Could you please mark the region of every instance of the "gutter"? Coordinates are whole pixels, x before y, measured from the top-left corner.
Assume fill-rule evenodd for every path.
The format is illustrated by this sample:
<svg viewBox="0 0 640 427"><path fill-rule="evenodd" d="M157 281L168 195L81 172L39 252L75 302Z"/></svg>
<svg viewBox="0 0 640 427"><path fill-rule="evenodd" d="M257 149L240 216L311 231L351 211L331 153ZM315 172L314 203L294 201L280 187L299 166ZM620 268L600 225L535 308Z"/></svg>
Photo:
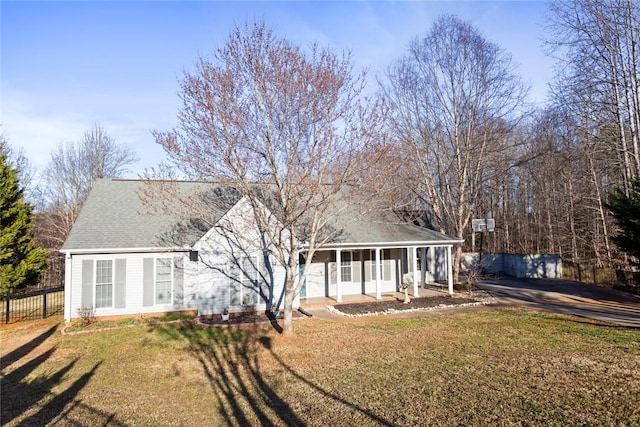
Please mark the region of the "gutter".
<svg viewBox="0 0 640 427"><path fill-rule="evenodd" d="M410 247L414 246L419 247L443 247L463 244L465 240L455 240L432 241L412 241L390 242L375 242L353 243L336 243L320 245L316 248L319 250L344 249L363 249L375 247L376 248L389 248ZM309 247L308 242L302 245L303 249Z"/></svg>
<svg viewBox="0 0 640 427"><path fill-rule="evenodd" d="M96 254L104 254L127 253L153 253L176 252L188 252L194 249L190 247L161 247L163 248L155 247L142 247L140 248L105 248L83 249L62 249L58 252L69 255Z"/></svg>

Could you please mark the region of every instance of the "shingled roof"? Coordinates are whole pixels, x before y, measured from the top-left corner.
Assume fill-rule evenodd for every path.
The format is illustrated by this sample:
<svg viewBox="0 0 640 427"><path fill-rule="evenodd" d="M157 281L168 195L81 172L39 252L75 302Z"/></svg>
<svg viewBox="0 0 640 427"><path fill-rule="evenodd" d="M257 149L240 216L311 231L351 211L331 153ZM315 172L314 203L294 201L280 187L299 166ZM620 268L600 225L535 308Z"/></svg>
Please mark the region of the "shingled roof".
<svg viewBox="0 0 640 427"><path fill-rule="evenodd" d="M66 251L108 249L106 250L156 249L182 247L189 248L207 231L201 228L201 233L197 232L198 227L186 226L188 223L198 219L185 216L185 210L179 200L175 200L175 209L171 209L171 200L164 199L158 194L154 198L154 192L162 192L163 185L151 185L142 180L131 180L110 179L98 180L92 189L70 233L61 250ZM210 183L178 181L171 183L171 191L187 199L196 197L214 186ZM211 210L211 221L215 222L216 216L220 217L224 214L223 210ZM181 236L181 242L171 238L172 233L180 229L185 231Z"/></svg>
<svg viewBox="0 0 640 427"><path fill-rule="evenodd" d="M208 182L171 181L164 184L171 186L172 198L162 198L163 186L161 181L154 185L142 180L129 180L112 179L98 181L91 191L61 251L82 252L174 249L179 248L189 249L240 199L240 195L231 188ZM362 247L366 246L458 244L460 240L435 231L419 227L403 222L389 212L370 211L363 212L355 205L343 210L343 214L358 219L341 222L341 231L326 247ZM190 211L178 199L186 200L204 197L216 200L206 212L207 218Z"/></svg>

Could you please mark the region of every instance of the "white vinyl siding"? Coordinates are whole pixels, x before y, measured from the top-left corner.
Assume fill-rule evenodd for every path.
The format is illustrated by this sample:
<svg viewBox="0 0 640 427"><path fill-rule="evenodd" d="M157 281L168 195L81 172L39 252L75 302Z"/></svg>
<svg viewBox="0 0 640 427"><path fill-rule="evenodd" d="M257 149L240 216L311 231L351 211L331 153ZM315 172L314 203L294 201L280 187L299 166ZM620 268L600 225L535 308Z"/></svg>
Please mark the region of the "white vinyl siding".
<svg viewBox="0 0 640 427"><path fill-rule="evenodd" d="M112 260L98 260L96 263L96 282L95 291L96 295L95 299L96 303L96 308L109 308L113 306L113 264Z"/></svg>
<svg viewBox="0 0 640 427"><path fill-rule="evenodd" d="M206 274L198 275L199 263L187 261L187 253L162 253L102 254L74 255L71 262L72 286L67 314L69 319L78 318L77 309L84 306L96 308L96 316L134 316L142 314L198 309L201 300L198 296L200 292L199 276L209 287L222 282L225 276L210 269ZM171 260L171 298L166 304L156 304L156 259ZM113 280L111 299L107 292L97 291L99 286L97 273L98 261L105 268L111 263ZM146 273L148 273L150 285L148 302L145 295ZM99 305L100 294L104 294L104 307ZM230 305L216 297L223 307ZM108 271L104 271L103 276L109 277ZM108 289L108 282L104 290ZM149 268L144 267L149 263Z"/></svg>

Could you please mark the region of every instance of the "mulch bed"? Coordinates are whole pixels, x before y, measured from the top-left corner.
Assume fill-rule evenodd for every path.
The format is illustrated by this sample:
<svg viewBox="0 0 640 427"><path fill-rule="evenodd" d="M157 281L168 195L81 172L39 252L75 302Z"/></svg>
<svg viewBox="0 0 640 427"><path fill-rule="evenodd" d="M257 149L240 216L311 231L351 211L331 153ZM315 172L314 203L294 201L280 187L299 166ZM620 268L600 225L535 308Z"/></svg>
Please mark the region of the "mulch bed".
<svg viewBox="0 0 640 427"><path fill-rule="evenodd" d="M412 299L410 303L405 304L403 301L398 299L394 300L372 301L368 302L339 304L333 307L335 310L347 315L364 315L378 313L436 308L443 306L453 306L467 304L480 303L480 301L472 298L444 296L439 296L435 297L422 297Z"/></svg>
<svg viewBox="0 0 640 427"><path fill-rule="evenodd" d="M445 296L413 298L411 302L406 304L401 299L379 301L375 300L365 302L353 303L344 303L333 306L332 310L348 316L363 316L381 313L389 313L399 311L403 311L429 309L462 305L476 304L480 304L481 300L464 297L454 297L446 295ZM197 319L198 324L209 326L233 326L257 324L270 323L275 324L281 322L282 314L276 319L262 312L232 316L227 320L222 320L220 315L204 316ZM295 309L292 314L294 319L304 318L305 316Z"/></svg>
<svg viewBox="0 0 640 427"><path fill-rule="evenodd" d="M273 315L262 312L256 312L258 313L247 314L243 313L234 315L232 314L228 320L223 320L220 314L209 316L202 316L197 319L197 322L203 325L222 326L244 325L251 324L276 323L282 322L283 318L282 313L275 319ZM305 316L295 310L292 312L294 320Z"/></svg>

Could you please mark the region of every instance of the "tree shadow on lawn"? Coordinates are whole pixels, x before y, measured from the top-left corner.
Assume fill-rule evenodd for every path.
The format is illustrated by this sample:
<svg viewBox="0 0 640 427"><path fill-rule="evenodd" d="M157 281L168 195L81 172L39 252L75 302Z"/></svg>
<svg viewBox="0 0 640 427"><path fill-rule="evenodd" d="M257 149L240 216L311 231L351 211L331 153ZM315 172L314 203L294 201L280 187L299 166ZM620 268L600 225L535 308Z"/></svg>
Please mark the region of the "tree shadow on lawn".
<svg viewBox="0 0 640 427"><path fill-rule="evenodd" d="M183 322L175 324L152 325L151 328L170 338L178 340L186 340L190 354L199 362L215 396L220 414L225 420L234 421L240 425L276 425L268 411L270 407L280 420L288 425L304 425L304 423L278 394L276 390L262 376L259 356L261 344L259 337L265 336L271 326L257 324L253 325L236 325L228 327L213 327L199 326L192 322ZM247 413L247 404L251 412Z"/></svg>
<svg viewBox="0 0 640 427"><path fill-rule="evenodd" d="M4 426L15 420L15 425L45 425L57 420L75 418L75 410L80 407L90 413L90 419L103 425L119 425L113 416L81 403L77 398L78 393L84 388L102 362L96 363L91 370L83 374L63 391L54 395L52 389L65 381L68 376L72 374L78 358L71 361L61 368L51 373L45 371L32 379L31 374L40 367L46 364L56 350L56 346L46 342L48 338L57 330L56 324L33 339L2 357L2 392L0 396L0 420ZM50 346L43 352L36 355L31 355L41 345ZM12 370L8 369L13 364L24 359L29 359L22 365ZM40 407L37 411L25 417L20 416L36 407Z"/></svg>
<svg viewBox="0 0 640 427"><path fill-rule="evenodd" d="M324 389L319 385L305 378L286 363L273 351L272 344L273 325L256 324L252 325L236 325L224 328L200 326L192 322L184 322L179 324L161 325L153 325L152 329L174 340L186 340L189 351L202 367L217 401L220 415L227 421L233 424L270 426L283 424L288 425L303 426L308 423L301 418L283 396L278 392L277 385L283 382L279 380L273 381L269 377L274 375L265 373L261 363L268 353L283 370L269 369L270 372L283 372L295 380L303 383L308 387L326 397L361 413L380 425L392 426L392 423Z"/></svg>

